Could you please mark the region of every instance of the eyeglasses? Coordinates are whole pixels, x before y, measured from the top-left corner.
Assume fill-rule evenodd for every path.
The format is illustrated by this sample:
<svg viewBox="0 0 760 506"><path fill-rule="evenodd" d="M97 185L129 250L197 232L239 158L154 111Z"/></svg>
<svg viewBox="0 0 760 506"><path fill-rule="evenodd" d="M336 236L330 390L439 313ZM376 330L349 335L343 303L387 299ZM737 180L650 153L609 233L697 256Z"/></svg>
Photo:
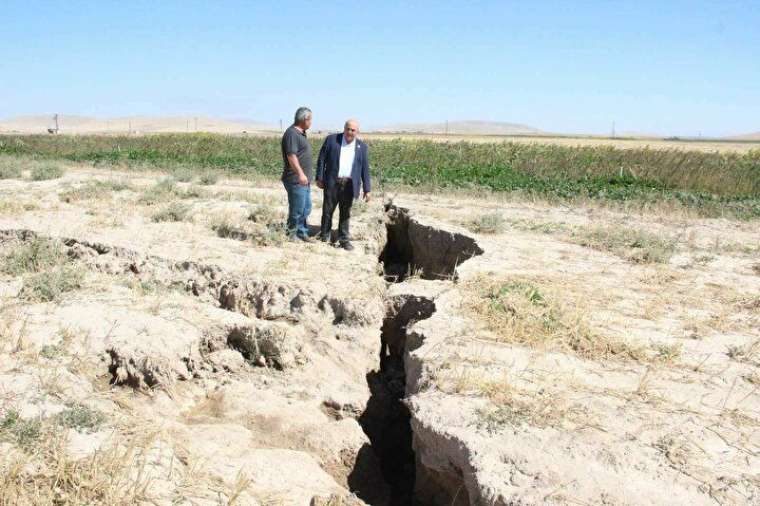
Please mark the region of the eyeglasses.
<svg viewBox="0 0 760 506"><path fill-rule="evenodd" d="M346 127L344 130L348 132L356 132L356 129L354 129Z"/></svg>

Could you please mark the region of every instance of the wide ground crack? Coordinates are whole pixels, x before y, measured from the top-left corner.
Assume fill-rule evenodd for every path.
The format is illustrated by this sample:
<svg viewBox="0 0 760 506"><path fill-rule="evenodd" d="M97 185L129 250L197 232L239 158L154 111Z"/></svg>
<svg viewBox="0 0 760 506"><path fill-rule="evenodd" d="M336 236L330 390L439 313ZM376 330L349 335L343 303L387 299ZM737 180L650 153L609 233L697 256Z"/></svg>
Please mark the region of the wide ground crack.
<svg viewBox="0 0 760 506"><path fill-rule="evenodd" d="M436 280L456 279L457 273L457 266L474 256L480 255L484 252L474 239L466 235L439 228L420 222L412 216L408 209L389 204L386 208L387 222L386 220L387 240L378 260L383 266L383 274L388 282L403 282L408 276L417 276L423 279Z"/></svg>
<svg viewBox="0 0 760 506"><path fill-rule="evenodd" d="M406 375L404 361L407 351L407 332L415 323L432 317L436 310L434 298L408 293L386 299L386 313L380 333L381 342L379 367L365 376L371 395L366 407L358 420L370 440L373 451L379 460L383 477L389 488L388 502L378 503L358 492L361 498L373 504L386 504L390 506L410 506L417 503L415 496L417 465L413 444L414 436L411 424L411 414L405 403ZM411 217L409 211L389 204L386 208L387 220L387 240L378 260L383 266L383 274L388 282L401 283L413 276L428 280L450 281L457 278L457 267L463 262L484 252L474 239L465 235L426 225Z"/></svg>

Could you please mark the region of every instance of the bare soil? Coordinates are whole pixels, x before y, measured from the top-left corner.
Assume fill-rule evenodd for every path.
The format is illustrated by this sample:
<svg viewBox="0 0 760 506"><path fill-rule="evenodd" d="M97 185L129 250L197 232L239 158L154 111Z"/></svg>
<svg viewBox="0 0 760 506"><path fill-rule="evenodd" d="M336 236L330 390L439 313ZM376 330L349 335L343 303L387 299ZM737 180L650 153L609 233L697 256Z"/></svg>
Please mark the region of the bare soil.
<svg viewBox="0 0 760 506"><path fill-rule="evenodd" d="M154 199L161 175L112 172L71 165L61 179L35 182L17 178L0 181L0 488L3 504L374 504L757 504L760 499L760 228L757 223L646 213L637 215L596 207L566 207L482 197L405 194L357 208L351 225L356 249L349 253L326 244L281 241L269 226L281 219L286 203L281 189L226 179L200 190L184 183ZM486 235L469 230L483 215L501 215L504 227ZM174 202L184 208L171 219L154 218ZM112 190L76 193L97 179ZM641 241L641 229L661 240ZM321 206L316 190L314 222Z"/></svg>

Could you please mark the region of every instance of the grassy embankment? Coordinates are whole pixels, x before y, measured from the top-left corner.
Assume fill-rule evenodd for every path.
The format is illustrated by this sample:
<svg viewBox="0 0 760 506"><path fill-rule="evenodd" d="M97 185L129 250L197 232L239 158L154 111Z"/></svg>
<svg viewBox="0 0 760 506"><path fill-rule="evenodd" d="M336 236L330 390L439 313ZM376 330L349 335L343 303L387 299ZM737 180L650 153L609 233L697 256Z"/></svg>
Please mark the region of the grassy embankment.
<svg viewBox="0 0 760 506"><path fill-rule="evenodd" d="M621 149L604 146L573 147L553 145L509 143L443 143L402 140L370 140L373 173L387 189L414 187L420 190L484 190L496 192L517 192L525 196L564 201L579 199L644 206L666 203L692 210L703 216L728 216L746 219L760 217L760 150L743 153L712 153L666 149ZM277 176L281 170L279 139L236 137L206 134L172 134L144 136L54 136L32 135L0 137L0 154L73 161L137 169L144 168L174 172L190 171L208 174L210 170L237 176ZM322 139L313 139L315 157Z"/></svg>

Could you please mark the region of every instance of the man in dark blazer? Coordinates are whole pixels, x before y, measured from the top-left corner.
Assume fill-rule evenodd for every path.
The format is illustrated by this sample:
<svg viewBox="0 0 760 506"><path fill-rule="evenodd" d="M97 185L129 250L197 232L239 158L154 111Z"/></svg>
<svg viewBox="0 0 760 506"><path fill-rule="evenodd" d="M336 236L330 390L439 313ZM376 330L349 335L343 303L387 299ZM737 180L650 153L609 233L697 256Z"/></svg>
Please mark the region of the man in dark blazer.
<svg viewBox="0 0 760 506"><path fill-rule="evenodd" d="M359 127L358 121L351 119L345 122L343 133L329 135L325 140L319 154L317 165L316 183L324 192L320 239L326 242L330 239L333 214L337 206L339 210L338 242L341 248L351 251L353 247L350 242L349 229L350 211L353 200L359 198L361 187L365 201L369 202L371 185L370 181L368 149L367 144L357 138Z"/></svg>

